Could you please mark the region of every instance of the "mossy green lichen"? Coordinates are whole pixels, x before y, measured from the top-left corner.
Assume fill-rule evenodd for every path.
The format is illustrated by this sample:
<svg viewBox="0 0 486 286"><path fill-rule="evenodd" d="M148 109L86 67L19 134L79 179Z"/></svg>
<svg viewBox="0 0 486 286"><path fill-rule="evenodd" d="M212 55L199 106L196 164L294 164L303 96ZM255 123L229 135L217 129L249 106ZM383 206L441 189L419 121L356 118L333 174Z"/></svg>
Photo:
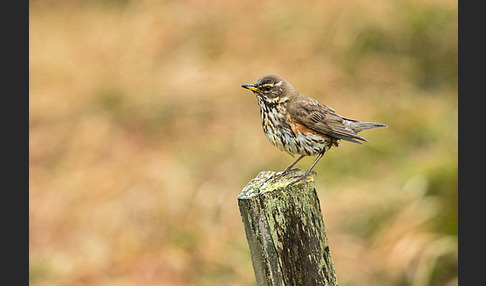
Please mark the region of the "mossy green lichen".
<svg viewBox="0 0 486 286"><path fill-rule="evenodd" d="M276 172L263 171L245 187L238 198L245 229L252 254L252 260L256 276L266 277L259 282L257 277L257 285L301 285L338 285L330 252L319 202L315 188L313 175L308 176L307 181L289 185L297 176L302 175L303 171L297 170L275 181L269 180Z"/></svg>

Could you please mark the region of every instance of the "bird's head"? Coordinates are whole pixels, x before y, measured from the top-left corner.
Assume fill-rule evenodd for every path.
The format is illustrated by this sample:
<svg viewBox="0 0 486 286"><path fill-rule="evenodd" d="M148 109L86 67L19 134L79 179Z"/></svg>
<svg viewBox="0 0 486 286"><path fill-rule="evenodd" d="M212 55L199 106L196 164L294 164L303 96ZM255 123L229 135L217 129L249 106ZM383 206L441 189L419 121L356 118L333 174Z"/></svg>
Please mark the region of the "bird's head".
<svg viewBox="0 0 486 286"><path fill-rule="evenodd" d="M282 100L286 100L288 96L295 92L292 86L285 80L278 76L274 75L266 75L257 80L256 84L243 84L242 87L248 89L252 91L259 97L264 100L268 102L281 102Z"/></svg>

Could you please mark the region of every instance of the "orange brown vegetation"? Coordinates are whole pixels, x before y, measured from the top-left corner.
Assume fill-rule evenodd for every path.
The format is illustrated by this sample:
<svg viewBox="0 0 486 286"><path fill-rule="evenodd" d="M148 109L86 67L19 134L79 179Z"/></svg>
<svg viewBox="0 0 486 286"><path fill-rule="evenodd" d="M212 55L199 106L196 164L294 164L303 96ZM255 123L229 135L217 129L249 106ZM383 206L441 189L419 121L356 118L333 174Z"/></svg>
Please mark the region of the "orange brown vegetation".
<svg viewBox="0 0 486 286"><path fill-rule="evenodd" d="M451 1L414 0L388 1L148 1L37 1L30 1L29 65L29 153L30 285L255 285L247 242L235 198L247 182L263 170L283 170L293 159L267 142L260 125L256 98L239 85L254 82L263 74L274 73L286 78L294 87L352 119L386 123L389 128L362 132L370 142L362 146L345 142L325 155L316 167L318 191L340 285L457 285L457 2ZM296 166L306 169L315 158L305 158Z"/></svg>

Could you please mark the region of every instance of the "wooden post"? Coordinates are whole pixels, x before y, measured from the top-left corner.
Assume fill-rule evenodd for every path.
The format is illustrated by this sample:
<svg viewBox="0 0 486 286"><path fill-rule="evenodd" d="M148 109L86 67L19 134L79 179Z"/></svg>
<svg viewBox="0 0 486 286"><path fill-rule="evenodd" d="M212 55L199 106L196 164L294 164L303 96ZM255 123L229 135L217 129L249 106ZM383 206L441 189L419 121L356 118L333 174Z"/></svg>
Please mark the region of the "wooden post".
<svg viewBox="0 0 486 286"><path fill-rule="evenodd" d="M258 286L277 285L338 285L319 202L315 188L313 175L310 175L305 183L298 183L288 186L293 177L304 172L299 170L291 174L288 179L283 177L274 182L265 182L275 173L268 171L262 172L246 186L238 197L238 202L250 250L253 268Z"/></svg>

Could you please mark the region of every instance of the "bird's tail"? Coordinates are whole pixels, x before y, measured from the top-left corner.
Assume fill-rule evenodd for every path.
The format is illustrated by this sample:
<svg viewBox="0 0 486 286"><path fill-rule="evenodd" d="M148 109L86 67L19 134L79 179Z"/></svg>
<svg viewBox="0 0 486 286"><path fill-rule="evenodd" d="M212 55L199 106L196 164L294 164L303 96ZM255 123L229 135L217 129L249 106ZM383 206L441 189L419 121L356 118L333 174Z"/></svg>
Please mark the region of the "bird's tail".
<svg viewBox="0 0 486 286"><path fill-rule="evenodd" d="M388 127L387 125L379 123L367 122L355 122L355 124L352 124L352 128L355 133L361 132L361 131L369 129L379 128L383 128Z"/></svg>
<svg viewBox="0 0 486 286"><path fill-rule="evenodd" d="M366 139L356 134L362 131L368 129L380 128L389 127L383 124L370 122L360 122L355 120L347 119L343 118L343 122L344 128L335 128L332 136L336 137L336 138L345 140L350 142L362 144L362 142L368 142Z"/></svg>

